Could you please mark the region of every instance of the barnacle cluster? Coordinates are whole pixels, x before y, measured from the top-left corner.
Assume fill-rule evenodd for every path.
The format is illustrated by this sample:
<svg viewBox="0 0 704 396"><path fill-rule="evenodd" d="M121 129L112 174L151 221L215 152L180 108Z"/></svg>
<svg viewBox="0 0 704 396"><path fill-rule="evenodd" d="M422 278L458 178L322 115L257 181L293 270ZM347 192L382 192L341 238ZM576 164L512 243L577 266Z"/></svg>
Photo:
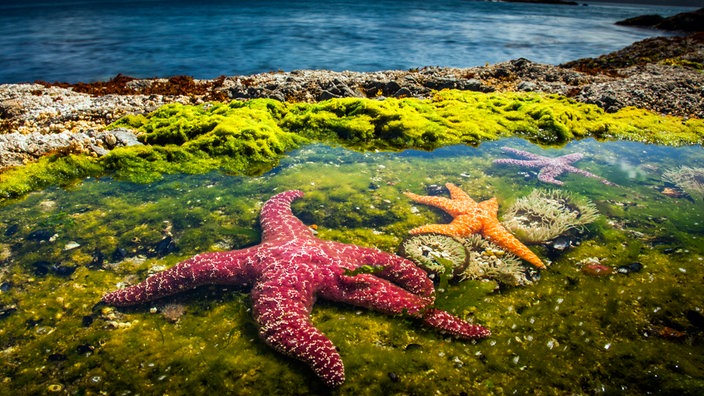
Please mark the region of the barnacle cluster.
<svg viewBox="0 0 704 396"><path fill-rule="evenodd" d="M524 242L538 244L553 240L572 229L577 229L596 220L599 214L595 206L588 200L560 190L551 190L535 189L529 195L517 199L515 203L508 208L502 223L505 227L515 234Z"/></svg>

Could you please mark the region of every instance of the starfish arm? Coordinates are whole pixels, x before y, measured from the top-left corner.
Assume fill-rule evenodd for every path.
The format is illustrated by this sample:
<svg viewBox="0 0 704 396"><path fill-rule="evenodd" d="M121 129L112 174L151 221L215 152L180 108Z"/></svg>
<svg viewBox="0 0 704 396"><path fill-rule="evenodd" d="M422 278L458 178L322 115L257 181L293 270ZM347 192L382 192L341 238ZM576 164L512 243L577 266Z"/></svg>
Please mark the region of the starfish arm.
<svg viewBox="0 0 704 396"><path fill-rule="evenodd" d="M491 224L487 224L483 230L483 235L496 244L501 247L523 259L538 268L544 269L545 267L540 258L512 234L507 230L497 221Z"/></svg>
<svg viewBox="0 0 704 396"><path fill-rule="evenodd" d="M244 284L254 278L246 259L250 256L252 248L230 252L216 252L197 255L174 266L169 269L151 276L141 283L105 294L101 300L109 305L120 306L133 305L150 301L186 290L192 289L205 284L223 283L228 284Z"/></svg>
<svg viewBox="0 0 704 396"><path fill-rule="evenodd" d="M571 153L573 154L569 154L558 157L553 160L558 161L567 164L578 161L579 160L583 158L585 156L581 153Z"/></svg>
<svg viewBox="0 0 704 396"><path fill-rule="evenodd" d="M460 201L464 201L475 202L468 194L457 186L451 183L446 183L445 187L449 190L450 194L452 200Z"/></svg>
<svg viewBox="0 0 704 396"><path fill-rule="evenodd" d="M389 314L400 314L405 313L416 316L425 308L433 302L432 298L414 294L387 280L378 278L371 274L361 274L350 276L339 273L335 282L329 286L333 286L320 288L319 295L324 298L333 301L342 302Z"/></svg>
<svg viewBox="0 0 704 396"><path fill-rule="evenodd" d="M311 323L309 317L313 301L312 286L302 287L294 282L283 282L279 279L272 279L255 285L252 292L252 306L254 318L260 327L259 331L260 335L265 342L280 352L304 362L330 387L336 387L342 384L345 379L343 362L333 343Z"/></svg>
<svg viewBox="0 0 704 396"><path fill-rule="evenodd" d="M294 200L303 196L303 192L298 190L289 190L278 194L268 200L262 208L260 215L260 221L262 228L262 242L274 240L286 241L294 238L307 237L313 237L313 232L292 213L290 205Z"/></svg>
<svg viewBox="0 0 704 396"><path fill-rule="evenodd" d="M547 158L530 152L516 149L508 147L502 147L501 149L506 152L510 153L526 158L533 160L539 160Z"/></svg>
<svg viewBox="0 0 704 396"><path fill-rule="evenodd" d="M454 211L452 209L455 204L452 200L445 197L435 196L422 196L409 192L404 192L404 196L405 195L415 202L427 205L436 207L441 209L452 215Z"/></svg>
<svg viewBox="0 0 704 396"><path fill-rule="evenodd" d="M340 276L336 289L321 289L321 296L331 300L343 302L390 314L406 314L420 319L429 326L458 337L471 339L489 336L490 332L484 327L470 324L446 312L430 307L431 301L430 299L415 295L383 279L376 278L368 273L354 276Z"/></svg>
<svg viewBox="0 0 704 396"><path fill-rule="evenodd" d="M537 167L537 161L528 160L508 159L496 159L492 161L495 164L515 165L519 166L528 167Z"/></svg>
<svg viewBox="0 0 704 396"><path fill-rule="evenodd" d="M482 338L490 336L491 334L490 330L480 325L471 324L444 311L432 308L425 311L421 319L429 326L435 328L459 338L471 339Z"/></svg>
<svg viewBox="0 0 704 396"><path fill-rule="evenodd" d="M544 182L559 185L565 184L561 181L556 179L555 178L563 173L566 169L563 167L549 166L545 166L539 171L538 176L538 180Z"/></svg>
<svg viewBox="0 0 704 396"><path fill-rule="evenodd" d="M458 221L456 217L450 224L432 224L416 227L408 232L413 235L432 233L450 236L460 237L460 238L469 236L477 231L476 227L467 225L463 218Z"/></svg>
<svg viewBox="0 0 704 396"><path fill-rule="evenodd" d="M353 259L351 264L357 267L363 265L382 266L383 270L374 273L374 275L388 280L417 295L428 297L434 295L434 286L432 282L428 277L426 272L412 262L402 257L376 249L363 247L331 241L324 246L328 250Z"/></svg>

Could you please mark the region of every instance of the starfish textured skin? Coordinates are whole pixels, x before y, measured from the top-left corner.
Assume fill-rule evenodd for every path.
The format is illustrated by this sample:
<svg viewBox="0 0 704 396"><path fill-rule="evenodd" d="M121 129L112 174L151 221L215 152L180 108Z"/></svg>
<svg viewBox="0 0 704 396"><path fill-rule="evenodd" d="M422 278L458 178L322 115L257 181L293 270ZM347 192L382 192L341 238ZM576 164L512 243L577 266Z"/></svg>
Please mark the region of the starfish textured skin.
<svg viewBox="0 0 704 396"><path fill-rule="evenodd" d="M544 270L545 266L540 258L505 228L501 224L498 219L498 202L495 197L478 203L458 187L451 183L445 184L450 193L451 198L436 196L422 196L405 191L406 196L416 202L437 207L450 214L453 218L452 222L448 224L434 224L417 227L410 230L411 234L433 233L464 238L479 233L501 247L513 253L538 268Z"/></svg>
<svg viewBox="0 0 704 396"><path fill-rule="evenodd" d="M472 339L490 336L489 330L479 325L473 325L432 306L434 299L434 285L423 270L402 257L375 249L316 238L311 230L292 214L290 205L292 201L303 196L302 191L292 190L275 195L263 205L260 216L262 239L260 244L240 250L199 254L149 278L139 284L105 294L101 300L109 305L124 306L147 302L206 284L252 285L251 295L253 315L259 327L259 333L265 342L280 352L303 361L330 387L340 386L345 380L343 362L333 343L311 323L310 314L316 297L350 304L391 314L406 314L419 319L428 325L459 338ZM374 265L379 271L352 275L348 272L364 265Z"/></svg>
<svg viewBox="0 0 704 396"><path fill-rule="evenodd" d="M518 156L528 158L524 160L514 159L497 159L492 162L496 164L505 164L514 165L531 168L539 168L538 179L543 182L559 185L565 184L555 178L566 172L579 174L583 176L599 179L603 183L607 185L615 185L615 184L590 172L575 167L570 164L583 158L585 156L581 153L574 153L556 157L548 157L542 156L529 152L508 147L502 147L502 150L508 153L512 153Z"/></svg>

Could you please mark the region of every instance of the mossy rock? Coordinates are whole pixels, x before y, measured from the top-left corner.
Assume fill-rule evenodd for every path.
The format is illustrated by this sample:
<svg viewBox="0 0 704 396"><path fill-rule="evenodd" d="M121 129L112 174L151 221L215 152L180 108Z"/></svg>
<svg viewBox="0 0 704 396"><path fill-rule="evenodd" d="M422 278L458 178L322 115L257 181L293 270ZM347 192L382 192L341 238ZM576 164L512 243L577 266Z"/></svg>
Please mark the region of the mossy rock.
<svg viewBox="0 0 704 396"><path fill-rule="evenodd" d="M270 170L290 151L305 144L316 142L343 146L357 151L418 149L427 150L458 144L476 145L484 141L516 136L544 145L561 146L571 140L590 137L601 139L628 140L667 145L702 144L704 140L704 120L659 115L643 109L625 108L615 113L607 113L595 105L580 103L562 96L533 93L483 93L443 89L435 93L432 99L396 99L338 98L315 103L287 103L269 99L188 105L171 103L145 115L129 115L111 124L109 128L127 127L136 130L143 145L118 148L100 158L73 154L66 156L55 154L25 166L8 170L0 175L0 199L14 198L49 185L65 184L87 176L112 175L137 182L152 182L164 174L185 173L203 173L214 170L222 170L233 174L256 175Z"/></svg>

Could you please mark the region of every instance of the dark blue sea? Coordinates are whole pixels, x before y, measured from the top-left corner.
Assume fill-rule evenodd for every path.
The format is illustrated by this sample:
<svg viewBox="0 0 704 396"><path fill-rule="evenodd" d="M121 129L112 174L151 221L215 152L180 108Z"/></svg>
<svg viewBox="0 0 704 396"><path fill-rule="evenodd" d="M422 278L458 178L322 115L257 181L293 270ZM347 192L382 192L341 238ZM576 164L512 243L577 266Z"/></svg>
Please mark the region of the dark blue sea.
<svg viewBox="0 0 704 396"><path fill-rule="evenodd" d="M674 15L692 8L596 3L570 6L450 0L247 1L203 0L199 1L157 0L123 1L25 1L0 2L0 84L40 80L69 82L106 80L120 73L136 77L160 77L183 75L204 78L282 70L317 69L367 71L435 66L471 67L523 57L538 62L554 64L585 57L593 57L616 50L644 38L664 34L658 31L615 26L617 20L644 14Z"/></svg>

